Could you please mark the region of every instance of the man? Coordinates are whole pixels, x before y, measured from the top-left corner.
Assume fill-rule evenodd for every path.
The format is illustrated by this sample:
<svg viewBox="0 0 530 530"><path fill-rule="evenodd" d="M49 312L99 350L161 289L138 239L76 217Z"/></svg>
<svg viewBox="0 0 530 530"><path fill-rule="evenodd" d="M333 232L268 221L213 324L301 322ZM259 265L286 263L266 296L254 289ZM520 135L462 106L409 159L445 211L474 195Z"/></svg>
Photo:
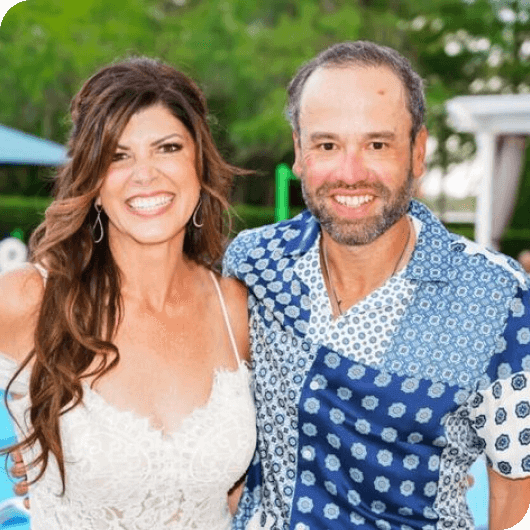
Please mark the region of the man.
<svg viewBox="0 0 530 530"><path fill-rule="evenodd" d="M411 199L415 183L423 173L427 135L423 122L424 98L421 80L405 59L391 49L367 42L350 42L333 46L301 68L289 86L289 116L293 129L295 153L294 172L299 176L308 210L291 220L241 233L230 246L224 262L225 272L240 278L248 286L259 444L235 523L236 528L308 529L349 528L389 530L474 528L466 504L467 470L483 452L490 463L490 529L507 528L521 520L530 502L530 297L526 280L515 261L449 233L427 209Z"/></svg>

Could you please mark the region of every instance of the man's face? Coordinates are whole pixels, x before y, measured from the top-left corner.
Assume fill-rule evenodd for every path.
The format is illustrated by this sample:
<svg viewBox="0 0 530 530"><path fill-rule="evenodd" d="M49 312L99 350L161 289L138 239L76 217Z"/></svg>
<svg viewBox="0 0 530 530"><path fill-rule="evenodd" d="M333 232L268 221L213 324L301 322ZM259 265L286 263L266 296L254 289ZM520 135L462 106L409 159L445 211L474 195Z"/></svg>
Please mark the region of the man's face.
<svg viewBox="0 0 530 530"><path fill-rule="evenodd" d="M320 222L323 228L337 243L349 245L363 245L374 241L406 213L411 196L414 182L423 172L427 134L424 128L419 132L413 145L410 140L412 121L407 105L406 91L400 79L387 67L349 67L318 68L307 81L302 94L300 109L300 136L294 135L295 147L294 172L301 178L303 195L309 209Z"/></svg>

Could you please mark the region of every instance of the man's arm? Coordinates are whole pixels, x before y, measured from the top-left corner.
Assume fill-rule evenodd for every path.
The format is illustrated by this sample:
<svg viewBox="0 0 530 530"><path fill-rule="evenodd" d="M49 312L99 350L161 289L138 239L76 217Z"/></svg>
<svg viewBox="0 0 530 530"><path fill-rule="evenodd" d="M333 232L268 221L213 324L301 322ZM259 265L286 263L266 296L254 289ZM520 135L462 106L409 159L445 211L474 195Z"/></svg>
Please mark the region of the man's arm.
<svg viewBox="0 0 530 530"><path fill-rule="evenodd" d="M488 465L489 491L489 530L504 530L510 528L520 522L526 514L530 505L530 477L517 479L512 479L506 478L494 471Z"/></svg>

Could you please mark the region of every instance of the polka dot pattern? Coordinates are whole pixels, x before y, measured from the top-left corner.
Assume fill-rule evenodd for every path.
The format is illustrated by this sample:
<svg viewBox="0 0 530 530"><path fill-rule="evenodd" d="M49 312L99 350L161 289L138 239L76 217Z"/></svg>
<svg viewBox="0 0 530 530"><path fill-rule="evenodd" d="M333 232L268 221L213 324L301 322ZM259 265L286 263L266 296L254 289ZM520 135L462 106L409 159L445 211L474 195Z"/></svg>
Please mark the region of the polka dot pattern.
<svg viewBox="0 0 530 530"><path fill-rule="evenodd" d="M442 397L429 397L430 381L414 380L393 374L383 387L373 384L381 372L339 355L332 363L326 361L334 354L327 347L321 347L307 376L308 381L326 380L325 388L305 386L300 399L299 421L302 426L312 425L310 434L303 427L300 436L300 451L298 461L298 471L301 477L311 477L311 481L299 480L296 487L295 498L312 499L311 507L302 512L294 505L292 519L306 521L306 515L314 522L311 528L326 528L329 524L330 512L325 508L332 503L334 507L332 513L340 527L348 527L352 519L360 526L359 514L354 508L369 505L371 510L362 514L364 528L373 528L397 517L404 504L431 505L437 492L440 459L444 446L444 431L442 416L446 410L454 405L454 394L458 388L446 387ZM345 400L342 390L349 387L350 392ZM403 386L410 389L408 393L402 393ZM424 416L418 415L418 411L425 412ZM418 401L424 406L418 408ZM326 485L323 491L320 484Z"/></svg>

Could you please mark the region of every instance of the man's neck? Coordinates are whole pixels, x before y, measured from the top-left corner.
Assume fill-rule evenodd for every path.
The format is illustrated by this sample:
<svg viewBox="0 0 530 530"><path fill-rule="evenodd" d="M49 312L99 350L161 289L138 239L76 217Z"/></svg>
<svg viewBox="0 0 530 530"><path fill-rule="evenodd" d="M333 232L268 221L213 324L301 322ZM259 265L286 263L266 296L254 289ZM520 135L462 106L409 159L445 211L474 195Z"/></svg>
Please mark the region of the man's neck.
<svg viewBox="0 0 530 530"><path fill-rule="evenodd" d="M321 246L321 264L330 300L337 298L340 303L340 313L343 312L363 299L382 285L392 276L404 267L410 258L415 241L413 222L406 215L372 243L364 245L352 246L337 244L326 232L322 231ZM329 277L326 273L326 261L329 268ZM334 313L339 312L335 307Z"/></svg>

